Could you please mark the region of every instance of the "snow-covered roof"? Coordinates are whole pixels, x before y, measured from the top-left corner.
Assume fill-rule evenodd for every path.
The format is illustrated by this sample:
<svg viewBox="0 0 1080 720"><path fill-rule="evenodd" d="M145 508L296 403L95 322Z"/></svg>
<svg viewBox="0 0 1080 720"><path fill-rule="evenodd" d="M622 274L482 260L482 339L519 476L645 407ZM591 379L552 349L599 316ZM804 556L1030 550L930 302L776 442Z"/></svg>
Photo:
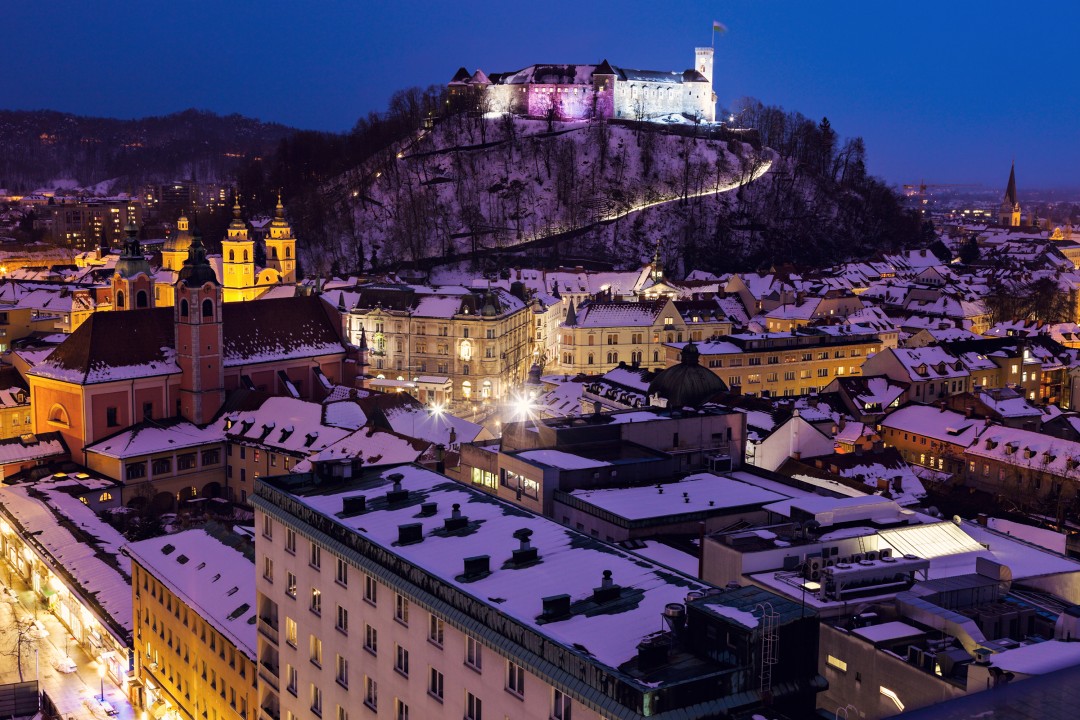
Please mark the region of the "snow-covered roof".
<svg viewBox="0 0 1080 720"><path fill-rule="evenodd" d="M904 432L909 432L963 447L968 447L978 438L986 423L979 419L968 418L964 414L932 406L912 404L891 412L880 423L883 428L890 428Z"/></svg>
<svg viewBox="0 0 1080 720"><path fill-rule="evenodd" d="M119 551L126 541L120 533L102 519L78 497L85 492L99 490L119 494L119 488L114 481L95 478L64 477L45 479L26 484L0 485L0 509L21 528L22 537L33 537L34 543L48 554L53 570L70 589L99 605L105 613L99 620L125 645L129 644L133 628L130 577L130 560Z"/></svg>
<svg viewBox="0 0 1080 720"><path fill-rule="evenodd" d="M257 659L256 598L256 574L253 560L237 549L223 542L200 527L127 545L127 551L137 563L148 571L200 617L229 639L231 643L253 661Z"/></svg>
<svg viewBox="0 0 1080 720"><path fill-rule="evenodd" d="M669 483L658 486L589 490L575 490L570 493L574 498L600 509L629 520L636 520L689 513L706 512L766 504L789 497L739 480L710 473L697 473L675 483Z"/></svg>
<svg viewBox="0 0 1080 720"><path fill-rule="evenodd" d="M223 442L225 433L219 423L201 428L189 422L181 422L163 425L158 423L144 422L88 446L86 450L93 453L121 459L198 447L209 444Z"/></svg>
<svg viewBox="0 0 1080 720"><path fill-rule="evenodd" d="M504 617L613 671L637 656L637 644L658 630L658 620L667 603L684 601L687 591L705 589L697 580L502 501L422 468L408 465L368 477L349 487L288 491L284 488L274 491L317 512L325 522L356 531L364 543L370 543L416 567L478 603L493 607ZM607 612L603 606L586 612L571 612L567 618L542 621L543 597L564 593L576 600L592 597L593 589L600 586L604 571L610 571L612 581L638 597L633 605L620 605L618 612ZM435 516L418 516L415 502L373 505L370 499L390 489L391 473L402 473L402 488L438 508ZM510 569L502 569L516 543L512 537L519 530L531 530L530 545L538 551L538 564ZM463 558L490 555L490 574L473 579L463 576ZM469 532L445 533L444 521L455 503L468 520ZM367 511L356 516L341 516L343 498L360 493L368 496ZM404 523L421 523L423 541L412 544L398 544L399 526ZM263 482L257 491L256 506L265 507L275 499L266 499L264 486L273 487L272 482ZM640 683L620 673L628 683Z"/></svg>
<svg viewBox="0 0 1080 720"><path fill-rule="evenodd" d="M572 470L596 468L610 465L611 463L558 450L550 449L543 449L539 450L529 450L516 453L516 457L535 463L565 470Z"/></svg>

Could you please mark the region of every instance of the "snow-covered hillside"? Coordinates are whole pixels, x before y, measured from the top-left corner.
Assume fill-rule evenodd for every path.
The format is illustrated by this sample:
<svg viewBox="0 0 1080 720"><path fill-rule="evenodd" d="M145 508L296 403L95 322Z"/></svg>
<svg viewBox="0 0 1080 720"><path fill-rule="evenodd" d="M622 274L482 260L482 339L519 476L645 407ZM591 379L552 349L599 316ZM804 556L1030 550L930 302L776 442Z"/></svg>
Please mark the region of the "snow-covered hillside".
<svg viewBox="0 0 1080 720"><path fill-rule="evenodd" d="M342 258L357 258L361 249L368 264L374 250L380 265L395 261L462 255L473 251L533 244L568 234L579 236L590 227L614 260L636 261L652 254L657 235L652 232L630 233L643 210L660 218L668 213L654 211L690 198L723 195L762 175L776 158L773 153L707 130L674 132L661 126L643 129L614 123L551 123L508 116L468 117L463 115L450 118L382 154L377 159L339 179L332 189L352 211L344 224L351 225L339 251Z"/></svg>

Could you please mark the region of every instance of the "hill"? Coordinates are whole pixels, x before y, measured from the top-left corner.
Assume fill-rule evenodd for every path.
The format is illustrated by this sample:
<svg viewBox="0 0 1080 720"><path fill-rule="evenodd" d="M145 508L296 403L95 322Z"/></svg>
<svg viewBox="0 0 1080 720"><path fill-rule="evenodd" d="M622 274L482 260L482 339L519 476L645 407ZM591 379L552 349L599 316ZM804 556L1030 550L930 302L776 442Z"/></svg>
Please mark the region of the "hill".
<svg viewBox="0 0 1080 720"><path fill-rule="evenodd" d="M790 116L803 141L784 152L760 145L758 128L740 132L684 123L585 122L563 123L501 115L459 114L395 143L323 186L319 238L309 246L308 267L324 271L490 257L496 264L523 253L550 263L592 259L633 267L650 257L659 245L674 269L736 270L786 262L822 264L922 240L919 221L901 210L898 199L878 181L866 177L860 142L839 146L826 123L809 129Z"/></svg>
<svg viewBox="0 0 1080 720"><path fill-rule="evenodd" d="M112 190L124 190L145 182L166 182L193 177L204 182L230 182L245 158L272 153L279 142L297 131L286 126L234 115L222 116L198 110L187 110L169 115L129 120L87 117L51 111L0 111L0 186L12 192L29 192L60 179L71 180L80 186L89 187L107 181Z"/></svg>

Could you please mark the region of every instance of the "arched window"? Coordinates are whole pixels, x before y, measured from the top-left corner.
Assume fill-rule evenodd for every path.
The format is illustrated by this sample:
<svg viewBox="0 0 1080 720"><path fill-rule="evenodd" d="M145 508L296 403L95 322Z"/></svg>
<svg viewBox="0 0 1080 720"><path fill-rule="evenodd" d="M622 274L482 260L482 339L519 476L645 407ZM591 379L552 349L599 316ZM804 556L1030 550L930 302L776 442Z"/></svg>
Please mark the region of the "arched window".
<svg viewBox="0 0 1080 720"><path fill-rule="evenodd" d="M125 301L124 292L118 290L116 293L116 307L119 309L123 309L125 306Z"/></svg>
<svg viewBox="0 0 1080 720"><path fill-rule="evenodd" d="M594 364L594 358L593 354L589 353L587 357L587 364L591 365Z"/></svg>
<svg viewBox="0 0 1080 720"><path fill-rule="evenodd" d="M213 302L209 299L205 299L202 303L202 317L213 317L214 313L214 309Z"/></svg>
<svg viewBox="0 0 1080 720"><path fill-rule="evenodd" d="M147 291L141 290L137 292L136 299L136 308L144 308L148 307L148 296Z"/></svg>
<svg viewBox="0 0 1080 720"><path fill-rule="evenodd" d="M243 252L243 261L246 262L248 261L248 253L246 249Z"/></svg>
<svg viewBox="0 0 1080 720"><path fill-rule="evenodd" d="M286 245L285 252L286 259L291 258L291 248L287 246Z"/></svg>
<svg viewBox="0 0 1080 720"><path fill-rule="evenodd" d="M189 311L189 305L187 299L182 299L180 305L180 313L181 317L188 317Z"/></svg>
<svg viewBox="0 0 1080 720"><path fill-rule="evenodd" d="M235 254L234 250L230 250L229 253L229 261L234 263L235 259Z"/></svg>
<svg viewBox="0 0 1080 720"><path fill-rule="evenodd" d="M276 247L272 246L270 248L270 255L271 259L277 259L277 251Z"/></svg>
<svg viewBox="0 0 1080 720"><path fill-rule="evenodd" d="M48 416L48 421L52 423L60 424L65 426L70 425L70 422L68 414L65 408L59 404L54 404L50 410Z"/></svg>
<svg viewBox="0 0 1080 720"><path fill-rule="evenodd" d="M99 496L99 502L107 502L113 500L113 496L110 492L106 491Z"/></svg>

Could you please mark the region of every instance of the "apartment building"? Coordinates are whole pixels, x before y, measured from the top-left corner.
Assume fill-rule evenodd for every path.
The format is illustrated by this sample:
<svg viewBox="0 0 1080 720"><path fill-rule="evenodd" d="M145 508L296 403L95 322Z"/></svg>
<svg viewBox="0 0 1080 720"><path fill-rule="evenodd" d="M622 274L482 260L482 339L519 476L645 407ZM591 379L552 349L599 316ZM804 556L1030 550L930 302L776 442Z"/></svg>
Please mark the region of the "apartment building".
<svg viewBox="0 0 1080 720"><path fill-rule="evenodd" d="M689 338L688 325L672 300L666 298L633 302L621 301L585 301L576 307L571 301L559 331L560 335L557 366L560 372L571 375L581 374L600 375L623 362L659 369L665 365L664 343L681 342ZM707 323L701 322L700 327L694 326L706 337L712 336L712 331L705 335ZM722 324L717 322L717 335Z"/></svg>
<svg viewBox="0 0 1080 720"><path fill-rule="evenodd" d="M774 664L767 688L774 706L796 714L812 707L818 680L815 657L816 617L775 595L753 587L725 592L574 531L417 466L402 466L333 484L319 474L263 479L256 487L258 649L260 718L428 718L574 720L658 718L703 719L760 706L762 687L758 672L765 632L775 632L782 642L808 649ZM766 625L756 619L767 602L777 615Z"/></svg>
<svg viewBox="0 0 1080 720"><path fill-rule="evenodd" d="M146 709L154 717L205 718L211 720L253 719L257 699L254 542L223 529L197 528L166 536L130 543L124 550L131 559L132 611L135 625L133 703Z"/></svg>
<svg viewBox="0 0 1080 720"><path fill-rule="evenodd" d="M340 304L346 337L355 345L366 344L368 349L368 372L376 378L370 383L374 387L422 378L426 389L439 390L443 397L465 403L491 402L505 398L522 382L533 360L534 338L536 318L525 298L524 286L518 285L513 293L499 288L468 289L460 287L435 288L388 283L366 285L357 289L351 310Z"/></svg>
<svg viewBox="0 0 1080 720"><path fill-rule="evenodd" d="M819 391L836 378L862 374L863 362L887 346L881 335L866 328L854 326L827 326L802 328L783 333L737 334L697 344L701 365L710 369L733 390L738 389L745 395L768 397L803 395ZM684 343L668 343L665 349L667 366L679 363Z"/></svg>

